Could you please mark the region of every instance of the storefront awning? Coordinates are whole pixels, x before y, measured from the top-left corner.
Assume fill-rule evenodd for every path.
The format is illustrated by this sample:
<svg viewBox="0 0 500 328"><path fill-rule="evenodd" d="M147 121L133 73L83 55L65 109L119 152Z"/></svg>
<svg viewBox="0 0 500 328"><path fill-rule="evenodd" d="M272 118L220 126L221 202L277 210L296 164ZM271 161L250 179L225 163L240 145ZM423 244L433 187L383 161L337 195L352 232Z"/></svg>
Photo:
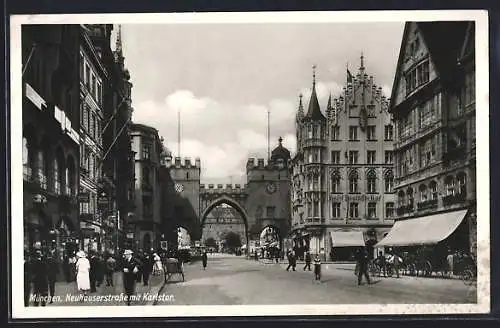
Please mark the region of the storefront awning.
<svg viewBox="0 0 500 328"><path fill-rule="evenodd" d="M404 246L425 245L436 244L445 239L455 231L467 214L467 209L458 211L443 213L417 218L399 221L396 222L386 237L374 246L376 247L395 246Z"/></svg>
<svg viewBox="0 0 500 328"><path fill-rule="evenodd" d="M332 240L332 247L360 247L365 246L365 243L362 231L330 231L330 235Z"/></svg>

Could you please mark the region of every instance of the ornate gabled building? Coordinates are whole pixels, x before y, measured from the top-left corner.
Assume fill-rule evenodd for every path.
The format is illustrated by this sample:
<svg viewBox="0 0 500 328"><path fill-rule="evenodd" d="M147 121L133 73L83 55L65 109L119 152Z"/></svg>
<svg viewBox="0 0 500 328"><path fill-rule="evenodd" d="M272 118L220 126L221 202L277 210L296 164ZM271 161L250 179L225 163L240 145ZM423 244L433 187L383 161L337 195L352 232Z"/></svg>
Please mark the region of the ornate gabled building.
<svg viewBox="0 0 500 328"><path fill-rule="evenodd" d="M390 108L396 124L395 160L396 164L395 189L398 199L396 228L379 246L401 246L444 243L450 248L475 253L476 235L476 172L475 149L475 45L474 22L409 22L405 25L392 93Z"/></svg>
<svg viewBox="0 0 500 328"><path fill-rule="evenodd" d="M381 88L376 86L372 77L366 74L362 56L359 72L354 76L347 70L347 84L342 95L335 99L329 97L324 116L320 108L315 88L315 75L307 113L304 115L301 95L296 119L297 153L292 160L292 216L294 247L299 254L308 249L312 254L322 254L324 259L343 260L352 258L356 247L374 244L388 232L393 223L394 212L393 175L393 129L387 99L382 95Z"/></svg>

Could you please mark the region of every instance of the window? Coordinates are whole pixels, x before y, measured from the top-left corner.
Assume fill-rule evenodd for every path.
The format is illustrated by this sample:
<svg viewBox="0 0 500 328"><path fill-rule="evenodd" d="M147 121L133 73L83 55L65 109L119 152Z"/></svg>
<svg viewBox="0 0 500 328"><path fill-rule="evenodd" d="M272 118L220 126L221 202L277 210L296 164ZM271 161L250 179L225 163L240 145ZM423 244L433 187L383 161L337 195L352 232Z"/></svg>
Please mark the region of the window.
<svg viewBox="0 0 500 328"><path fill-rule="evenodd" d="M92 74L91 77L91 93L93 98L96 99L96 79L95 75Z"/></svg>
<svg viewBox="0 0 500 328"><path fill-rule="evenodd" d="M313 162L316 163L321 163L321 151L320 149L316 149L315 152L313 149Z"/></svg>
<svg viewBox="0 0 500 328"><path fill-rule="evenodd" d="M331 163L334 164L340 164L340 151L331 151Z"/></svg>
<svg viewBox="0 0 500 328"><path fill-rule="evenodd" d="M393 152L391 151L385 151L385 164L391 164L395 163L393 161Z"/></svg>
<svg viewBox="0 0 500 328"><path fill-rule="evenodd" d="M385 140L388 141L392 141L393 139L393 125L385 125L384 130Z"/></svg>
<svg viewBox="0 0 500 328"><path fill-rule="evenodd" d="M349 218L357 218L359 217L358 204L359 203L350 203L349 206Z"/></svg>
<svg viewBox="0 0 500 328"><path fill-rule="evenodd" d="M358 139L357 131L357 127L355 126L349 126L349 140L352 141L357 141Z"/></svg>
<svg viewBox="0 0 500 328"><path fill-rule="evenodd" d="M358 162L358 151L349 151L349 164L357 164Z"/></svg>
<svg viewBox="0 0 500 328"><path fill-rule="evenodd" d="M84 58L82 54L80 54L79 61L79 79L82 81L84 81L85 75L84 77L85 71L85 63Z"/></svg>
<svg viewBox="0 0 500 328"><path fill-rule="evenodd" d="M311 139L313 138L313 128L312 124L309 124L308 127L308 138Z"/></svg>
<svg viewBox="0 0 500 328"><path fill-rule="evenodd" d="M475 102L475 76L474 72L468 72L465 77L465 81L461 94L461 105L459 108L459 114L461 114L463 110L462 106L463 107L465 107Z"/></svg>
<svg viewBox="0 0 500 328"><path fill-rule="evenodd" d="M22 153L23 165L23 173L24 181L31 181L32 173L30 158L29 148L27 138L23 137Z"/></svg>
<svg viewBox="0 0 500 328"><path fill-rule="evenodd" d="M454 196L455 194L455 180L453 177L449 176L448 176L445 181L445 185L446 195L449 196Z"/></svg>
<svg viewBox="0 0 500 328"><path fill-rule="evenodd" d="M398 194L398 206L401 207L406 205L406 197L404 191L400 191Z"/></svg>
<svg viewBox="0 0 500 328"><path fill-rule="evenodd" d="M143 216L148 217L149 217L153 216L153 211L152 200L151 196L143 196Z"/></svg>
<svg viewBox="0 0 500 328"><path fill-rule="evenodd" d="M313 213L314 217L318 217L320 216L319 211L319 201L314 201L313 204Z"/></svg>
<svg viewBox="0 0 500 328"><path fill-rule="evenodd" d="M89 113L89 109L87 105L84 105L83 114L82 123L82 127L83 125L84 130L88 131L89 127L88 129Z"/></svg>
<svg viewBox="0 0 500 328"><path fill-rule="evenodd" d="M266 217L269 218L274 218L275 216L275 207L273 206L270 206L266 207Z"/></svg>
<svg viewBox="0 0 500 328"><path fill-rule="evenodd" d="M391 172L389 172L385 174L385 180L384 178L385 186L385 193L391 193L393 192L393 188L394 180L393 173Z"/></svg>
<svg viewBox="0 0 500 328"><path fill-rule="evenodd" d="M420 202L426 202L428 199L428 194L427 187L424 185L420 185L419 189L420 197Z"/></svg>
<svg viewBox="0 0 500 328"><path fill-rule="evenodd" d="M369 151L371 150L367 151L367 164L375 164L376 160L376 151Z"/></svg>
<svg viewBox="0 0 500 328"><path fill-rule="evenodd" d="M340 127L337 125L331 127L331 140L336 141L340 140Z"/></svg>
<svg viewBox="0 0 500 328"><path fill-rule="evenodd" d="M387 202L385 206L385 213L386 218L390 218L394 217L394 203L392 202Z"/></svg>
<svg viewBox="0 0 500 328"><path fill-rule="evenodd" d="M90 76L91 74L89 65L86 62L85 65L86 72L85 79L85 84L88 90L90 90L91 77Z"/></svg>
<svg viewBox="0 0 500 328"><path fill-rule="evenodd" d="M372 125L368 126L367 127L367 140L371 141L375 141L376 139L376 126Z"/></svg>
<svg viewBox="0 0 500 328"><path fill-rule="evenodd" d="M88 169L90 178L94 179L94 154L90 154L88 162Z"/></svg>
<svg viewBox="0 0 500 328"><path fill-rule="evenodd" d="M415 89L429 81L429 61L425 60L409 71L405 74L406 90L407 94L411 93Z"/></svg>
<svg viewBox="0 0 500 328"><path fill-rule="evenodd" d="M377 217L376 202L369 202L368 205L368 219L375 219Z"/></svg>
<svg viewBox="0 0 500 328"><path fill-rule="evenodd" d="M60 167L60 163L56 156L54 159L53 164L53 190L55 194L60 195L61 193L61 178L60 171L62 168Z"/></svg>
<svg viewBox="0 0 500 328"><path fill-rule="evenodd" d="M372 173L368 175L367 180L367 192L370 193L376 193L376 177L374 173Z"/></svg>
<svg viewBox="0 0 500 328"><path fill-rule="evenodd" d="M95 141L96 139L97 141L97 118L95 114L93 114L92 117L92 123L91 134Z"/></svg>
<svg viewBox="0 0 500 328"><path fill-rule="evenodd" d="M332 205L332 218L336 219L340 218L340 203L338 202L333 202Z"/></svg>
<svg viewBox="0 0 500 328"><path fill-rule="evenodd" d="M331 192L334 193L338 193L340 190L340 178L338 174L333 174L331 180Z"/></svg>
<svg viewBox="0 0 500 328"><path fill-rule="evenodd" d="M42 189L46 189L47 187L47 176L46 171L47 169L45 160L45 155L43 150L38 150L37 155L37 180L39 184Z"/></svg>
<svg viewBox="0 0 500 328"><path fill-rule="evenodd" d="M151 159L152 145L148 142L143 142L142 145L142 159L145 160L149 160Z"/></svg>
<svg viewBox="0 0 500 328"><path fill-rule="evenodd" d="M150 175L150 171L149 168L145 167L143 167L142 170L142 187L149 188L151 185Z"/></svg>
<svg viewBox="0 0 500 328"><path fill-rule="evenodd" d="M103 84L99 83L97 85L97 103L100 105L102 105L102 85Z"/></svg>
<svg viewBox="0 0 500 328"><path fill-rule="evenodd" d="M467 194L466 193L466 175L462 173L457 176L458 184L458 194L463 195Z"/></svg>
<svg viewBox="0 0 500 328"><path fill-rule="evenodd" d="M399 137L404 138L408 137L409 136L413 133L413 121L412 117L413 113L411 111L409 114L400 120L399 125Z"/></svg>
<svg viewBox="0 0 500 328"><path fill-rule="evenodd" d="M420 164L421 168L423 168L429 165L434 161L436 153L436 143L437 137L435 138L433 137L419 144L420 158Z"/></svg>
<svg viewBox="0 0 500 328"><path fill-rule="evenodd" d="M319 190L319 176L315 175L313 176L312 177L312 190Z"/></svg>
<svg viewBox="0 0 500 328"><path fill-rule="evenodd" d="M358 191L358 178L357 174L354 173L349 176L349 192L352 193L357 193Z"/></svg>
<svg viewBox="0 0 500 328"><path fill-rule="evenodd" d="M407 203L409 207L413 207L414 201L413 193L413 189L409 188L407 190L407 199L408 203Z"/></svg>
<svg viewBox="0 0 500 328"><path fill-rule="evenodd" d="M431 181L430 184L430 189L431 199L433 200L437 200L438 197L437 184L435 181Z"/></svg>
<svg viewBox="0 0 500 328"><path fill-rule="evenodd" d="M399 161L400 167L400 175L404 176L404 175L408 174L413 164L413 149L409 148L411 149L407 149L402 152L400 162Z"/></svg>

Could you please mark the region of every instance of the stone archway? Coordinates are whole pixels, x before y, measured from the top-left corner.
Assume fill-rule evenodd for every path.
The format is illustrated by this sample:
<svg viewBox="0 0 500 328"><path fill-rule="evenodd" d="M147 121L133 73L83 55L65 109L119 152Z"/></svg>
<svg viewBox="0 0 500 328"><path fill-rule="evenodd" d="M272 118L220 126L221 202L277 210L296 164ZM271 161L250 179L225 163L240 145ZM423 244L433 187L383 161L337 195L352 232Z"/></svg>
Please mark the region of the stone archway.
<svg viewBox="0 0 500 328"><path fill-rule="evenodd" d="M228 205L236 210L241 217L243 221L245 228L245 235L244 241L248 248L250 238L249 235L249 223L248 225L249 218L247 213L244 207L238 202L230 197L226 196L221 196L212 200L206 207L200 217L200 221L201 229L203 229L206 219L209 213L215 208L220 205L224 204Z"/></svg>

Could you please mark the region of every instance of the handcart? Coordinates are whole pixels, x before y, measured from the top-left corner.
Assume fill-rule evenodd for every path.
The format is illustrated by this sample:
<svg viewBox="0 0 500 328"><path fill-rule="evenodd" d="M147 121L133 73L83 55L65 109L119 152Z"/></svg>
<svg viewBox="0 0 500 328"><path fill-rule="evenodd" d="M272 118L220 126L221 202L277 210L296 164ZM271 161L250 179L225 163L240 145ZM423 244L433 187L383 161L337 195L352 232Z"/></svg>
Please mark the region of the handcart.
<svg viewBox="0 0 500 328"><path fill-rule="evenodd" d="M177 259L175 258L167 258L164 264L165 283L169 283L167 282L175 275L179 275L182 277L182 281L183 283L185 279L184 276L183 267L183 263Z"/></svg>

